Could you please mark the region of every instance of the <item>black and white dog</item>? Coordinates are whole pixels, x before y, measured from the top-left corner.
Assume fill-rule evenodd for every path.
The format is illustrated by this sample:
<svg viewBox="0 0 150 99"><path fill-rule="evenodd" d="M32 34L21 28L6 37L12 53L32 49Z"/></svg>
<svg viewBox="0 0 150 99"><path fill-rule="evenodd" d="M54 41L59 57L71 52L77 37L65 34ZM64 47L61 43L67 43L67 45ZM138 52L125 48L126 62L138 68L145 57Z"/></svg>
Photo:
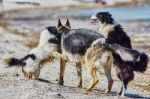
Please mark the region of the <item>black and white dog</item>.
<svg viewBox="0 0 150 99"><path fill-rule="evenodd" d="M130 38L123 29L121 25L115 22L115 21L112 17L112 15L108 12L100 12L95 15L92 15L91 18L91 23L99 26L99 32L106 37L101 39L97 42L101 42L102 44L106 43L111 44L115 43L121 45L123 47L129 48L132 49ZM120 61L120 56L119 56L115 53L113 53L114 63L115 67L119 68L119 70L120 72L117 72L117 75L119 78L123 83L121 90L119 93L120 94L124 95L125 90L127 89L127 84L128 86L129 81L133 80L134 76L134 71L140 72L144 72L146 70L148 62L148 58L146 54L140 53L139 53L141 61L135 63L129 64L123 63L125 62ZM126 60L128 58L127 56ZM121 54L123 54L122 52ZM118 69L116 70L118 71Z"/></svg>

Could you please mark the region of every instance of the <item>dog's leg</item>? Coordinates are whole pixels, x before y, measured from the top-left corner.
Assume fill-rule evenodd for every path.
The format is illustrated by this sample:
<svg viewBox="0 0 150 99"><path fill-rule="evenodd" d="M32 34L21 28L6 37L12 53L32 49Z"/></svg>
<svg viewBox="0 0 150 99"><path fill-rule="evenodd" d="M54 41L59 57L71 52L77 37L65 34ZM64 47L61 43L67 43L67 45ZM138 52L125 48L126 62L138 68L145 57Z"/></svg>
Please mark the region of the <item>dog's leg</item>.
<svg viewBox="0 0 150 99"><path fill-rule="evenodd" d="M121 95L125 94L126 87L125 86L123 74L123 72L119 67L119 65L116 65L115 67L118 78L121 80L122 86L120 92L117 94Z"/></svg>
<svg viewBox="0 0 150 99"><path fill-rule="evenodd" d="M121 92L120 90L119 95L124 96L125 94L125 92L127 88L127 86L129 82L130 81L134 78L134 74L132 68L126 66L126 68L122 71L119 73L119 77L122 82Z"/></svg>
<svg viewBox="0 0 150 99"><path fill-rule="evenodd" d="M77 74L78 74L77 87L82 88L82 73L81 62L77 62L79 63L76 63Z"/></svg>
<svg viewBox="0 0 150 99"><path fill-rule="evenodd" d="M93 74L95 78L94 79L94 85L93 88L98 82L98 78L96 72L96 68L94 68Z"/></svg>
<svg viewBox="0 0 150 99"><path fill-rule="evenodd" d="M91 80L90 83L86 89L88 91L90 91L98 82L97 73L96 75L96 70L95 65L93 69L93 67L89 68L91 67L88 67L88 70L91 76Z"/></svg>
<svg viewBox="0 0 150 99"><path fill-rule="evenodd" d="M106 88L105 93L110 93L112 88L112 86L114 82L113 78L112 80L111 71L111 65L107 66L103 66L104 71L107 79L108 81L107 90ZM110 67L109 68L109 66L110 66Z"/></svg>
<svg viewBox="0 0 150 99"><path fill-rule="evenodd" d="M66 63L67 61L65 59L61 58L60 61L60 71L59 84L62 85L63 85L64 82L63 77L64 79L64 74Z"/></svg>
<svg viewBox="0 0 150 99"><path fill-rule="evenodd" d="M112 56L108 56L107 59L106 63L102 65L103 68L107 79L108 81L107 90L106 88L105 93L110 93L112 88L112 86L114 82L114 81L111 75L111 70L113 59L112 61Z"/></svg>
<svg viewBox="0 0 150 99"><path fill-rule="evenodd" d="M125 94L125 90L126 92L127 85L124 80L123 77L123 73L121 71L119 74L121 82L122 82L122 86L120 92L118 94L122 96L126 95Z"/></svg>

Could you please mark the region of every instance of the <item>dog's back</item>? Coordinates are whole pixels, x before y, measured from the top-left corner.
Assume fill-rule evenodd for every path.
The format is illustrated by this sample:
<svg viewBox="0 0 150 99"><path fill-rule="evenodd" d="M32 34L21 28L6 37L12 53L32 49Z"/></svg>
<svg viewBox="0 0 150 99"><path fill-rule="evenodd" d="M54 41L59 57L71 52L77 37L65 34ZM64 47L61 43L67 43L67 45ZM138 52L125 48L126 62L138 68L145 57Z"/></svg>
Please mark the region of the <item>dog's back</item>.
<svg viewBox="0 0 150 99"><path fill-rule="evenodd" d="M83 57L85 54L87 49L88 49L92 42L99 38L100 38L104 37L100 34L94 31L86 29L75 29L73 30L72 30L66 35L65 36L63 39L62 45L62 49L64 53L70 61L81 61L82 58L80 57Z"/></svg>

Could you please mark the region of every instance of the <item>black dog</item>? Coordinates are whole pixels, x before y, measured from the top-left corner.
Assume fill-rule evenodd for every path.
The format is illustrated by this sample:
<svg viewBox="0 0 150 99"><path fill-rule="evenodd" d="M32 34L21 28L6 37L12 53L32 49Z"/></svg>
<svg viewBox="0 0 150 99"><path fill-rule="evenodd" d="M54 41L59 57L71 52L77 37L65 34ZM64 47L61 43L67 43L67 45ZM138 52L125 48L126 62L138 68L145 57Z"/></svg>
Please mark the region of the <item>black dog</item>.
<svg viewBox="0 0 150 99"><path fill-rule="evenodd" d="M106 12L100 12L91 17L91 23L92 23L99 26L99 32L107 39L102 39L101 42L104 43L112 44L115 43L121 45L123 47L129 48L132 49L131 42L129 37L123 29L120 24L116 23L114 19L112 18L110 13ZM143 72L146 70L148 62L148 58L147 55L143 54L141 54L141 57L142 61L135 64L131 64L123 62L120 60L120 56L115 53L113 53L114 63L114 64L116 67L117 75L119 78L123 83L121 90L119 93L120 95L122 94L123 96L125 91L127 88L127 84L128 86L129 81L133 80L134 76L134 71Z"/></svg>

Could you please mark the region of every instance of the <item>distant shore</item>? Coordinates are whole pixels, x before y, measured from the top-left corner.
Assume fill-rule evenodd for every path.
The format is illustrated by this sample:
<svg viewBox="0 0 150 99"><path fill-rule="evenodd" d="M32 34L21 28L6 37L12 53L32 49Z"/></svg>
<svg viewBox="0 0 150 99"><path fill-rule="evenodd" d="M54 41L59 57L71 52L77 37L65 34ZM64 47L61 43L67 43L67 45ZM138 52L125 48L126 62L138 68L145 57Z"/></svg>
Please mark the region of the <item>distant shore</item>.
<svg viewBox="0 0 150 99"><path fill-rule="evenodd" d="M49 9L49 8L57 10L60 9L74 9L87 8L91 8L100 7L99 5L93 2L94 3L90 2L82 2L74 0L58 0L55 2L52 1L54 0L47 0L43 1L39 0L22 0L24 1L16 0L4 0L3 3L3 8L4 12L11 11L22 11L38 9ZM150 4L150 0L133 0L136 2L134 2L131 0L106 0L106 3L108 3L104 6L102 7L129 7L139 5Z"/></svg>

